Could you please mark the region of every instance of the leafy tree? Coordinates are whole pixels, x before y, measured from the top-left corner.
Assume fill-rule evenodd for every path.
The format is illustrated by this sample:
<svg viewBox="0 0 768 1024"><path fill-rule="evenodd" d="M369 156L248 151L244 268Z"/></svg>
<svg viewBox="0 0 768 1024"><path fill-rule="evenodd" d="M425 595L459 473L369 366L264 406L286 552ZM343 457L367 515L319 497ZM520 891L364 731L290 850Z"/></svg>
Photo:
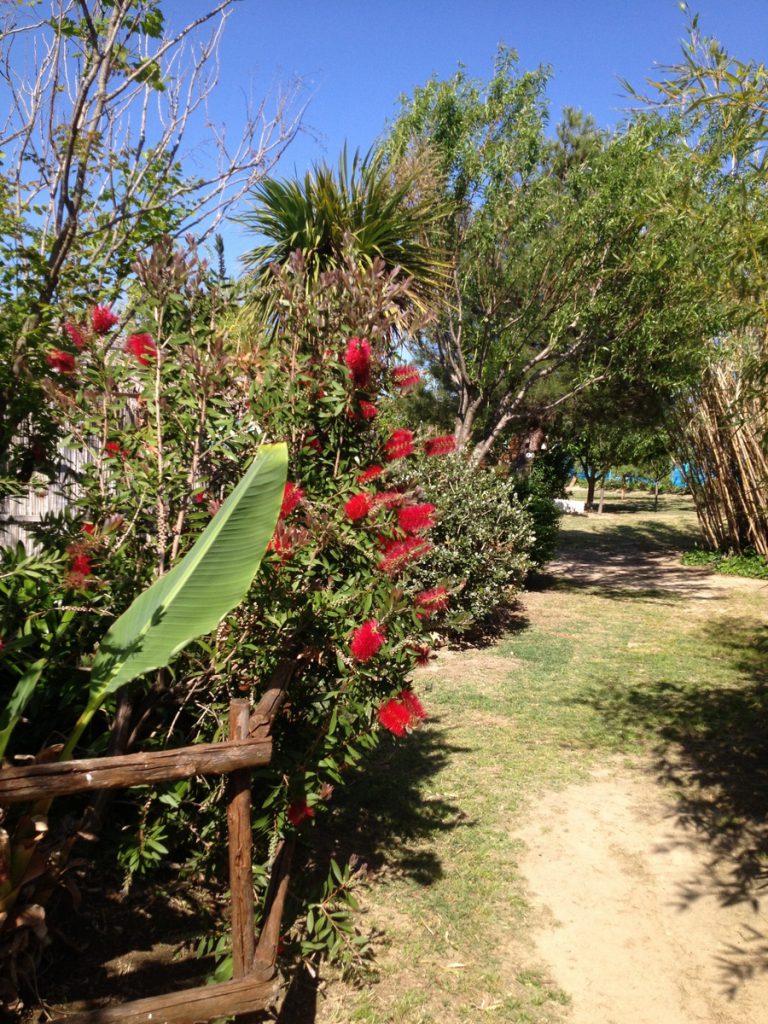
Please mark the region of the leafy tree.
<svg viewBox="0 0 768 1024"><path fill-rule="evenodd" d="M689 372L713 312L702 305L697 277L709 271L701 232L678 215L677 198L693 192L692 204L706 201L671 128L652 118L640 119L610 140L570 113L555 147L544 138L546 70L518 73L515 52L501 49L491 81L473 82L462 69L449 81L432 80L406 100L387 141L393 157L428 150L442 179L442 193L452 208L437 237L450 251L454 269L452 290L438 320L424 331L420 341L441 382L451 387L456 405L455 426L459 445L473 444L475 458L484 458L510 423L535 409L542 417L580 392L633 363L668 377L668 371Z"/></svg>

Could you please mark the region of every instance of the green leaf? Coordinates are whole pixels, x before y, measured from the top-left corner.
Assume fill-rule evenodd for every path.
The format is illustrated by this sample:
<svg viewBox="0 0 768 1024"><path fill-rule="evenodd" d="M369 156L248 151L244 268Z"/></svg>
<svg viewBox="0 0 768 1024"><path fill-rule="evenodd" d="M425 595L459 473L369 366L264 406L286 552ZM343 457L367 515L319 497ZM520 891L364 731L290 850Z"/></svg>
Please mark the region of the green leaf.
<svg viewBox="0 0 768 1024"><path fill-rule="evenodd" d="M139 596L111 627L101 642L92 667L90 706L97 706L108 695L139 675L167 665L170 659L194 639L211 631L245 596L257 571L277 522L287 473L287 448L283 443L263 446L243 477L190 550L178 564Z"/></svg>
<svg viewBox="0 0 768 1024"><path fill-rule="evenodd" d="M40 659L31 665L17 683L12 695L6 706L0 714L0 758L3 756L11 735L38 683L46 663L46 659Z"/></svg>

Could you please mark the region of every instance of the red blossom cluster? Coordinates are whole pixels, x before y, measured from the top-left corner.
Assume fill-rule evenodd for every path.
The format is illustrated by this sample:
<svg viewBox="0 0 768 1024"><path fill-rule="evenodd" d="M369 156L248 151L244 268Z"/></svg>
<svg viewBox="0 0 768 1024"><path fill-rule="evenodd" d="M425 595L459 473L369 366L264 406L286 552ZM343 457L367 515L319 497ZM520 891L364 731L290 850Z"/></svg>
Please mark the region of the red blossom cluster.
<svg viewBox="0 0 768 1024"><path fill-rule="evenodd" d="M365 389L369 386L371 374L371 346L367 339L361 339L354 337L347 342L344 360L349 372L350 378L357 387Z"/></svg>
<svg viewBox="0 0 768 1024"><path fill-rule="evenodd" d="M420 381L420 374L417 368L412 365L407 365L403 366L397 366L392 369L392 377L395 384L403 391L407 391L417 386Z"/></svg>
<svg viewBox="0 0 768 1024"><path fill-rule="evenodd" d="M70 557L70 566L65 578L66 585L72 589L81 589L86 586L87 580L93 573L91 562L92 557L89 553L90 538L86 537L82 542L77 542L67 547L67 553Z"/></svg>
<svg viewBox="0 0 768 1024"><path fill-rule="evenodd" d="M392 540L385 543L383 554L378 564L378 569L391 577L398 575L408 563L428 553L431 549L431 544L419 537L412 536L402 540Z"/></svg>
<svg viewBox="0 0 768 1024"><path fill-rule="evenodd" d="M347 517L353 522L358 521L366 517L372 508L373 500L369 494L363 493L359 493L351 497L344 505L344 510Z"/></svg>
<svg viewBox="0 0 768 1024"><path fill-rule="evenodd" d="M82 351L86 346L86 342L81 328L69 322L65 322L64 326L64 330L77 350Z"/></svg>
<svg viewBox="0 0 768 1024"><path fill-rule="evenodd" d="M302 488L291 482L287 482L285 486L279 517L283 519L287 518L298 506L304 498L304 492Z"/></svg>
<svg viewBox="0 0 768 1024"><path fill-rule="evenodd" d="M390 461L401 458L411 454L414 450L414 436L413 431L405 428L401 428L394 431L384 446L385 452L385 457Z"/></svg>
<svg viewBox="0 0 768 1024"><path fill-rule="evenodd" d="M414 727L421 720L427 719L427 715L421 703L412 691L405 689L398 694L397 698L390 699L380 707L377 716L381 725L396 736L404 736L407 730Z"/></svg>
<svg viewBox="0 0 768 1024"><path fill-rule="evenodd" d="M415 603L418 609L417 614L420 618L427 618L443 610L448 606L449 600L449 593L445 586L440 585L428 590L423 591L416 595L415 599Z"/></svg>
<svg viewBox="0 0 768 1024"><path fill-rule="evenodd" d="M424 441L424 451L427 456L436 456L449 454L456 450L456 440L455 435L442 435Z"/></svg>
<svg viewBox="0 0 768 1024"><path fill-rule="evenodd" d="M357 483L364 484L369 482L379 476L383 471L383 467L380 465L374 464L357 476Z"/></svg>
<svg viewBox="0 0 768 1024"><path fill-rule="evenodd" d="M115 325L119 323L119 319L111 310L110 305L95 305L91 311L91 322L93 331L97 334L103 335L109 332Z"/></svg>
<svg viewBox="0 0 768 1024"><path fill-rule="evenodd" d="M55 372L63 374L70 374L74 372L75 368L75 359L74 355L60 349L52 348L46 355L46 362Z"/></svg>
<svg viewBox="0 0 768 1024"><path fill-rule="evenodd" d="M359 405L359 414L363 420L373 420L378 414L378 409L374 404L366 400L360 400Z"/></svg>
<svg viewBox="0 0 768 1024"><path fill-rule="evenodd" d="M373 658L384 644L386 640L386 629L375 619L370 619L365 622L353 632L350 647L350 653L356 661L364 663Z"/></svg>
<svg viewBox="0 0 768 1024"><path fill-rule="evenodd" d="M123 459L127 458L127 451L116 441L109 441L105 443L104 449L105 453L108 457L122 457Z"/></svg>
<svg viewBox="0 0 768 1024"><path fill-rule="evenodd" d="M315 817L315 810L309 806L305 800L293 801L289 807L287 813L288 820L294 827L298 827L305 819Z"/></svg>
<svg viewBox="0 0 768 1024"><path fill-rule="evenodd" d="M403 507L398 510L398 524L401 530L409 534L415 534L433 527L435 507L433 504L423 503Z"/></svg>
<svg viewBox="0 0 768 1024"><path fill-rule="evenodd" d="M157 347L150 333L140 333L130 335L125 344L125 351L130 354L134 355L141 366L148 366L151 359L157 358Z"/></svg>

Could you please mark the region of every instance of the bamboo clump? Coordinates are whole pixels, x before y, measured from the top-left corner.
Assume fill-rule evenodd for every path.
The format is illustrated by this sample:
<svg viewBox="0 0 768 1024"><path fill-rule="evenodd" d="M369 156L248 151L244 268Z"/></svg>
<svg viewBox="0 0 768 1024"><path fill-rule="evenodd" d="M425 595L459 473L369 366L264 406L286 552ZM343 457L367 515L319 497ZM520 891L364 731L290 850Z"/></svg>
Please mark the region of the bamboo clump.
<svg viewBox="0 0 768 1024"><path fill-rule="evenodd" d="M713 549L740 552L749 549L768 557L768 456L766 450L768 435L768 403L763 375L765 371L767 346L765 336L743 335L713 349L713 358L703 374L701 384L680 403L676 416L679 458L694 500L700 524L707 542Z"/></svg>

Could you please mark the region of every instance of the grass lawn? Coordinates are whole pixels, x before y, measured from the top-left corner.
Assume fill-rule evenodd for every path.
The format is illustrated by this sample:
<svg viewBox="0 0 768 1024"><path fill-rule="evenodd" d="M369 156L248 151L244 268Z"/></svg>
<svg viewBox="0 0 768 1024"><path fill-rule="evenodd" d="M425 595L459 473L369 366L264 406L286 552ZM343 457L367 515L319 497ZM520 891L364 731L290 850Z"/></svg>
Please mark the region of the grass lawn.
<svg viewBox="0 0 768 1024"><path fill-rule="evenodd" d="M663 495L657 513L649 496L610 497L605 515L563 520L560 576L543 576L522 599L518 625L497 644L484 650L442 651L435 663L418 674L414 684L432 717L425 727L404 741L387 741L342 798L332 828L343 836L338 855L353 853L368 865L369 884L360 885L361 928L373 934L374 972L346 982L325 967L320 987L304 986L290 996L282 1018L294 1022L393 1024L461 1024L478 1021L535 1024L568 1020L568 996L557 988L537 961L529 939L533 915L517 868L521 846L514 833L535 814L539 794L585 777L593 766L617 758L632 764L653 758L679 792L680 805L712 838L715 855L739 856L745 890L765 876L768 853L764 824L768 802L765 720L768 703L765 666L768 588L679 567L672 551L691 546L697 537L690 499Z"/></svg>

